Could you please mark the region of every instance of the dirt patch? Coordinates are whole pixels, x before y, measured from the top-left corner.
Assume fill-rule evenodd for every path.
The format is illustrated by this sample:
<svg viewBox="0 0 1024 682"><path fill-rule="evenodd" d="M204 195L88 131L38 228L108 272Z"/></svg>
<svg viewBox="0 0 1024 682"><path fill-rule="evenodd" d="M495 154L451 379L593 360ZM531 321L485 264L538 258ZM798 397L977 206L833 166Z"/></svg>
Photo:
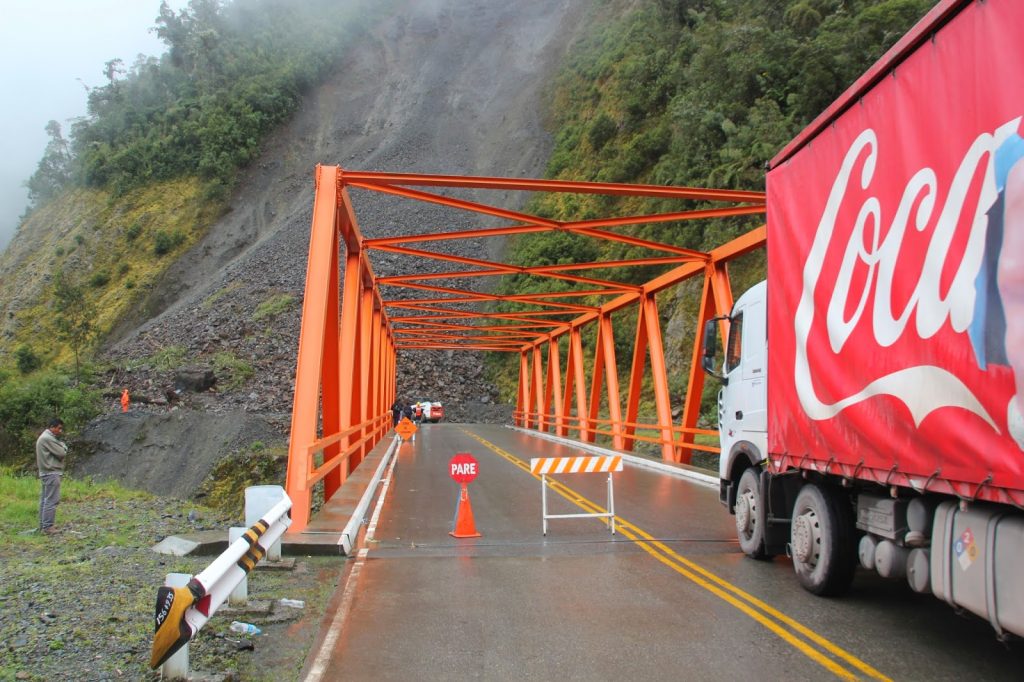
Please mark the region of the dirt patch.
<svg viewBox="0 0 1024 682"><path fill-rule="evenodd" d="M183 409L162 412L141 410L107 415L93 421L74 443L71 468L73 475L115 480L127 487L144 490L162 496L190 499L220 459L257 441L269 444L283 441L280 419L241 411L213 412Z"/></svg>

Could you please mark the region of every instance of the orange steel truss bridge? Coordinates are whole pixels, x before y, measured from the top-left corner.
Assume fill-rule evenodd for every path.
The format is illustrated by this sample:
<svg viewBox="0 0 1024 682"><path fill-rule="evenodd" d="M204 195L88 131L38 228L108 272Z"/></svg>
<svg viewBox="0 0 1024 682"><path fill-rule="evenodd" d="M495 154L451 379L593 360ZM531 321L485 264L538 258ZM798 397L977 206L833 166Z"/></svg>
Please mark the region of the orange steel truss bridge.
<svg viewBox="0 0 1024 682"><path fill-rule="evenodd" d="M291 532L302 531L310 521L313 488L322 481L324 500L330 499L367 454L391 429L391 405L396 398L398 349L447 349L519 353L519 388L514 420L517 425L593 443L599 435L618 451L632 451L637 440L657 444L664 460L689 463L693 449L718 453L717 447L695 443L695 435L717 433L697 428L704 375L700 363L702 329L706 321L729 312L733 301L726 263L766 244L764 225L706 252L631 236L637 227L765 213L765 198L762 192L507 178L401 174L350 171L334 166L318 166L293 406L286 489L293 502ZM611 261L526 267L429 251L432 242L536 233L558 231L624 244L643 257ZM487 191L602 195L672 200L687 210L564 222L450 196L452 188L479 194ZM364 190L473 213L506 226L443 232L418 231L402 236L372 239L363 237L349 190ZM656 294L696 276L704 278L685 400L679 423L674 424ZM561 280L577 287L568 291L505 295L434 284L438 280L457 281L516 274ZM611 315L635 308L636 324L625 406L622 399ZM374 251L425 259L457 269L376 277L369 256ZM663 272L642 285L586 276L587 271L618 272L653 265ZM656 422L638 423L641 397L646 385L653 388ZM385 298L381 290L406 296Z"/></svg>

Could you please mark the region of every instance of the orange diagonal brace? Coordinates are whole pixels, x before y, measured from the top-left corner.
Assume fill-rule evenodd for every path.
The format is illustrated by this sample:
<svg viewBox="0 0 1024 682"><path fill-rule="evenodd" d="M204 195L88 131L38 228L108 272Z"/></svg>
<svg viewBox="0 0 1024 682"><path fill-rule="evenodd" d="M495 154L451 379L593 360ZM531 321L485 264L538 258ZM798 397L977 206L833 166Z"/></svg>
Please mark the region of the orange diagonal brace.
<svg viewBox="0 0 1024 682"><path fill-rule="evenodd" d="M690 373L682 419L683 432L682 441L683 445L694 443L695 435L692 429L696 429L699 416L705 376L701 366L702 344L702 330L707 321L720 314L728 314L731 308L732 298L725 261L714 263L709 263L705 271L704 284L690 367ZM680 461L687 463L691 461L692 449L684 448L680 453Z"/></svg>
<svg viewBox="0 0 1024 682"><path fill-rule="evenodd" d="M651 373L655 395L656 414L661 431L662 447L662 457L667 461L672 460L674 449L672 444L673 434L671 427L672 414L667 371L657 303L653 294L648 294L645 298L643 304L651 366Z"/></svg>

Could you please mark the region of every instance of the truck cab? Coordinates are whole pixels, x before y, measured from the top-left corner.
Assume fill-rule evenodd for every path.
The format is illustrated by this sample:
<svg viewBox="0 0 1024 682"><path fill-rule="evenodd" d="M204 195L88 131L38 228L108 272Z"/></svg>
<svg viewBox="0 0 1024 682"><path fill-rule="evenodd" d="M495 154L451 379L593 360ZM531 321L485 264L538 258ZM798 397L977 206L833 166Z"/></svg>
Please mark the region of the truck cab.
<svg viewBox="0 0 1024 682"><path fill-rule="evenodd" d="M721 501L732 511L736 501L736 487L745 470L752 467L758 467L765 458L767 450L767 334L766 316L767 283L762 281L737 298L729 317L709 321L705 330L705 371L722 380L722 386L718 395L718 409L721 451L720 463ZM724 356L720 369L715 367L713 358L716 354L718 326L724 320L727 332L724 348Z"/></svg>

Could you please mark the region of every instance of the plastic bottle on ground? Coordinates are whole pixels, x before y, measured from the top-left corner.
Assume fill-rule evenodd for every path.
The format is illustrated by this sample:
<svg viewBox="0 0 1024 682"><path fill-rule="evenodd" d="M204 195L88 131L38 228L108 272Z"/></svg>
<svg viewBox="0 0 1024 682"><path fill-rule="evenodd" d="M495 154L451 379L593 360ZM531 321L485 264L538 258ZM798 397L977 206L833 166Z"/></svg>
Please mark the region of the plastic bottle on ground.
<svg viewBox="0 0 1024 682"><path fill-rule="evenodd" d="M286 599L281 599L277 602L282 606L301 609L304 608L305 604L304 600Z"/></svg>
<svg viewBox="0 0 1024 682"><path fill-rule="evenodd" d="M254 625L247 623L237 621L233 621L228 628L233 632L244 634L258 635L262 631Z"/></svg>

